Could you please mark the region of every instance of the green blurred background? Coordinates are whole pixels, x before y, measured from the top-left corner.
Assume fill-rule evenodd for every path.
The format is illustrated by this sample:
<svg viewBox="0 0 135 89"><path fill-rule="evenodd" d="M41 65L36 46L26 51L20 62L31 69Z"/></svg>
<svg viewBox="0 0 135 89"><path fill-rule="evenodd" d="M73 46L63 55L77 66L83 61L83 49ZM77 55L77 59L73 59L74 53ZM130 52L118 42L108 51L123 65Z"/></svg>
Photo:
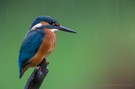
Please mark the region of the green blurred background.
<svg viewBox="0 0 135 89"><path fill-rule="evenodd" d="M34 18L38 16L48 15L56 19L63 25L76 30L79 34L73 34L61 32L57 32L57 44L54 52L47 58L50 63L48 67L49 72L46 78L41 87L41 89L135 89L135 0L0 0L0 67L0 89L23 89L26 82L33 70L32 68L28 70L25 74L22 79L17 78L19 74L17 61L18 57L18 52L21 44Z"/></svg>

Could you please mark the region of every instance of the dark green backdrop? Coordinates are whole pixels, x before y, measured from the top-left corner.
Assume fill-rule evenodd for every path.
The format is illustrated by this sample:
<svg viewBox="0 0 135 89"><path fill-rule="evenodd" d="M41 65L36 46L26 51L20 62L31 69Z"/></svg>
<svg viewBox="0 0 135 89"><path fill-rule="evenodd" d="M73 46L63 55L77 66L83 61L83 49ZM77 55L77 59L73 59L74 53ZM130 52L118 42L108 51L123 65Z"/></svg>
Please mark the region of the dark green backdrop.
<svg viewBox="0 0 135 89"><path fill-rule="evenodd" d="M48 67L49 72L43 84L42 85L41 89L131 89L135 88L135 26L135 0L0 0L0 89L23 89L26 82L33 69L29 69L25 74L22 79L17 78L19 74L18 69L18 65L17 63L19 47L34 18L41 15L47 15L55 18L63 25L76 30L79 34L73 34L61 32L57 32L57 44L54 52L47 58L50 63Z"/></svg>

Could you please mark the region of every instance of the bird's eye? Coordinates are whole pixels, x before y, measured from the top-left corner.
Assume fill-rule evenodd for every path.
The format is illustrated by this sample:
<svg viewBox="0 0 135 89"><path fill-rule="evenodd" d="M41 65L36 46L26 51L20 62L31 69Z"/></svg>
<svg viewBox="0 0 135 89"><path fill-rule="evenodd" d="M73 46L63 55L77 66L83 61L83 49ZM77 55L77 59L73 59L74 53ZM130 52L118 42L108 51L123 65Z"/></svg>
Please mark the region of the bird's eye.
<svg viewBox="0 0 135 89"><path fill-rule="evenodd" d="M53 26L59 26L59 24L57 23L53 23Z"/></svg>

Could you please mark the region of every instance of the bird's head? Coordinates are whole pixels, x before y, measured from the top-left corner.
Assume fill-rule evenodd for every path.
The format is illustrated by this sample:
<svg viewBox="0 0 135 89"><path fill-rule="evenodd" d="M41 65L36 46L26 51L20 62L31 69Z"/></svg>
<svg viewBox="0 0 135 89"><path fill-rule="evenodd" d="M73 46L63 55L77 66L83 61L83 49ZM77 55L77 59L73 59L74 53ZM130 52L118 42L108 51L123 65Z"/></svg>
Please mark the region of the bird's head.
<svg viewBox="0 0 135 89"><path fill-rule="evenodd" d="M55 19L50 17L51 16L40 16L36 18L33 22L30 28L30 30L32 30L38 28L43 27L51 29L51 31L53 31L54 32L59 30L67 32L75 33L77 32L73 30L60 25Z"/></svg>

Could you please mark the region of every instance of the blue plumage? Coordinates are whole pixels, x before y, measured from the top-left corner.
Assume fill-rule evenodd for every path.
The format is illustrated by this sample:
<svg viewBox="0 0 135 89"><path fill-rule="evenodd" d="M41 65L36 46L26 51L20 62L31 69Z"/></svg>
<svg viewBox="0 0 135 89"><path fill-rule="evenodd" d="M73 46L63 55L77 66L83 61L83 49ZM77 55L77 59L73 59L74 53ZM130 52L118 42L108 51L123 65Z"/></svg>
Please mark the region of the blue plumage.
<svg viewBox="0 0 135 89"><path fill-rule="evenodd" d="M38 16L33 22L30 27L30 29L35 25L41 22L42 21L48 22L51 26L53 23L59 23L57 21L49 16Z"/></svg>
<svg viewBox="0 0 135 89"><path fill-rule="evenodd" d="M21 72L22 67L26 65L29 61L36 53L42 42L42 40L45 34L43 30L44 29L39 29L39 28L35 30L30 30L27 34L20 48L18 62L18 64L20 72Z"/></svg>

